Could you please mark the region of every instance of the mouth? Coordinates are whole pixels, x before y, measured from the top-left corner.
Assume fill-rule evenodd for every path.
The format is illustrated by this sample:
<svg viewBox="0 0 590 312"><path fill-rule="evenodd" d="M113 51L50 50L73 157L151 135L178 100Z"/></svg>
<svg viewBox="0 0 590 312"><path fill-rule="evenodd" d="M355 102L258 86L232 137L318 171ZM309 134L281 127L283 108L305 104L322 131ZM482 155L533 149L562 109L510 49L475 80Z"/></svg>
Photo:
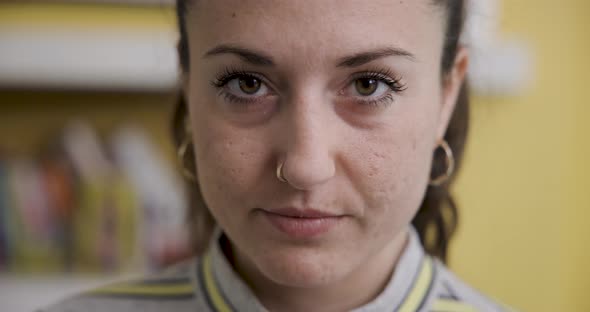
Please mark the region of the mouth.
<svg viewBox="0 0 590 312"><path fill-rule="evenodd" d="M331 213L313 209L279 208L281 209L261 210L263 215L275 229L293 239L308 239L320 236L330 231L343 221L345 215Z"/></svg>

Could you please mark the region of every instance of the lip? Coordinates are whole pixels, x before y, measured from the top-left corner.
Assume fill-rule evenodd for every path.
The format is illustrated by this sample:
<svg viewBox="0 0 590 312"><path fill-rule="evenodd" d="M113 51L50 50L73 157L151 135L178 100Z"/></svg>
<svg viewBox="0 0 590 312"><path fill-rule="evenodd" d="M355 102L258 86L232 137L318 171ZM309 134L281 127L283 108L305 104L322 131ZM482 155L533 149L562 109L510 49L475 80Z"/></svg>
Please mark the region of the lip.
<svg viewBox="0 0 590 312"><path fill-rule="evenodd" d="M319 218L326 218L342 216L337 214L325 212L318 210L309 208L305 209L301 209L289 207L284 207L286 208L281 208L269 210L265 210L265 212L285 217L302 218L312 219Z"/></svg>
<svg viewBox="0 0 590 312"><path fill-rule="evenodd" d="M317 237L328 232L340 224L345 216L312 209L282 208L270 210L262 210L262 213L272 226L281 232L294 239L308 239Z"/></svg>

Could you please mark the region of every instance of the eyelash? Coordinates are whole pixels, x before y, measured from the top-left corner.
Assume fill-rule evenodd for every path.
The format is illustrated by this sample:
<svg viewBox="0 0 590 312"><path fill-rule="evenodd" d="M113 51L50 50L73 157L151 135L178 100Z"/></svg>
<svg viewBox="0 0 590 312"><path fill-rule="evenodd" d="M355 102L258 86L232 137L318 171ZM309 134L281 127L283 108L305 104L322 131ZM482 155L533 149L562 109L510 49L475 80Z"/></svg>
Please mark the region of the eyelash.
<svg viewBox="0 0 590 312"><path fill-rule="evenodd" d="M401 81L404 79L400 76L396 75L390 70L386 68L378 68L364 72L358 73L352 76L351 81L353 82L359 79L374 79L384 83L390 88L392 92L389 92L385 95L377 99L358 99L359 103L363 105L376 106L385 106L392 103L395 99L393 93L400 94L407 89L407 85Z"/></svg>
<svg viewBox="0 0 590 312"><path fill-rule="evenodd" d="M227 68L210 83L217 88L221 88L225 86L228 82L236 78L244 77L253 78L263 81L263 79L257 75L252 73L241 70L229 68Z"/></svg>
<svg viewBox="0 0 590 312"><path fill-rule="evenodd" d="M374 69L376 70L371 70L354 75L352 78L353 81L357 79L373 79L381 81L388 85L394 92L399 93L406 91L407 87L402 81L402 77L394 75L391 70L387 69Z"/></svg>
<svg viewBox="0 0 590 312"><path fill-rule="evenodd" d="M377 106L391 104L394 100L393 93L401 93L407 89L407 85L402 82L402 77L394 75L389 69L376 69L358 73L352 76L349 83L347 85L359 79L374 79L387 85L392 91L381 97L382 98L367 100L358 100L360 104L372 106ZM229 102L241 104L247 104L257 100L237 96L225 91L224 88L228 83L234 79L243 77L252 78L259 80L263 83L266 83L264 79L257 74L237 69L227 68L211 82L212 86L219 90L219 95Z"/></svg>
<svg viewBox="0 0 590 312"><path fill-rule="evenodd" d="M228 83L234 79L239 78L247 77L252 78L259 80L263 83L266 83L264 79L258 75L253 73L238 69L232 68L226 68L221 74L217 75L213 81L211 81L211 85L218 90L218 95L223 97L227 101L231 103L242 104L248 104L252 103L256 101L256 99L250 98L240 97L226 91L224 88Z"/></svg>

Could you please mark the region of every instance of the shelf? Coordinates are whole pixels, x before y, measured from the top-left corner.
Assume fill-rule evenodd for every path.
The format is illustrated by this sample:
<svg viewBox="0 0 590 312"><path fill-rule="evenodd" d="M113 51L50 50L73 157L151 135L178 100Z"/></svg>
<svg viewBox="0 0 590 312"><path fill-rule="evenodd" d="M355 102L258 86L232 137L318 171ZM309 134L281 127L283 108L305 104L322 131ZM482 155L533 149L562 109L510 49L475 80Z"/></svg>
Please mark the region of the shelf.
<svg viewBox="0 0 590 312"><path fill-rule="evenodd" d="M0 278L0 300L3 311L20 312L29 312L34 311L39 308L54 304L62 299L80 292L120 280L130 279L130 276L94 276L90 275L62 276L34 276L2 275Z"/></svg>
<svg viewBox="0 0 590 312"><path fill-rule="evenodd" d="M126 91L166 91L175 88L178 79L177 58L175 46L177 38L174 11L171 6L134 6L128 7L112 5L50 4L0 4L0 88L27 88Z"/></svg>

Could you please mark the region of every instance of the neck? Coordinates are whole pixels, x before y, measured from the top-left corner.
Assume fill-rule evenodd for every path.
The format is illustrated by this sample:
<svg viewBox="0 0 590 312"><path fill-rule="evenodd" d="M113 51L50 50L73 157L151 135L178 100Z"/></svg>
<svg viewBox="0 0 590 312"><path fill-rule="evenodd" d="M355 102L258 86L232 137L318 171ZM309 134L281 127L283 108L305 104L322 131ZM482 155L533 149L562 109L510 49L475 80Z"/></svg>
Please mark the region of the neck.
<svg viewBox="0 0 590 312"><path fill-rule="evenodd" d="M368 256L366 261L360 266L336 282L312 288L299 288L276 284L264 276L242 255L233 254L233 262L237 272L250 286L261 303L270 311L313 311L322 306L322 311L342 311L354 309L370 302L381 293L390 280L397 262L407 242L408 232L404 231L388 244L374 254Z"/></svg>

